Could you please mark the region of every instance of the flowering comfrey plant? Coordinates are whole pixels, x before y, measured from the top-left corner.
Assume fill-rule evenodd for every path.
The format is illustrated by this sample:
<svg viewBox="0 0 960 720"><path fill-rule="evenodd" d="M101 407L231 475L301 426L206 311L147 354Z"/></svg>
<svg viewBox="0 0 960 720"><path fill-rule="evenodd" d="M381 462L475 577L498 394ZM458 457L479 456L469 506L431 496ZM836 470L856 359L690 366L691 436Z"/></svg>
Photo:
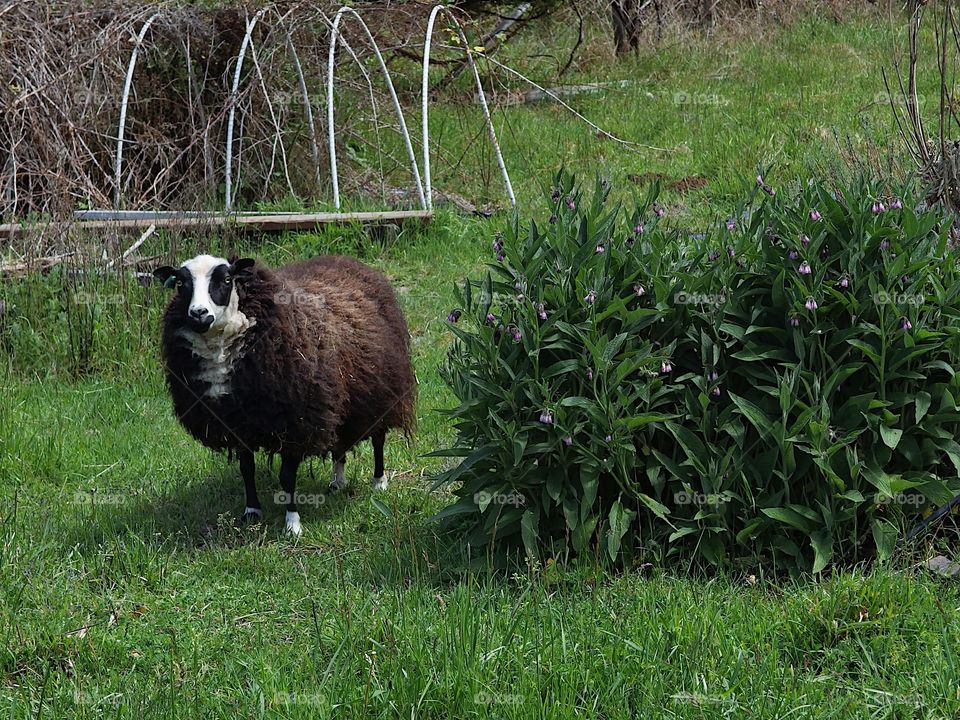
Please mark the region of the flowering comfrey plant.
<svg viewBox="0 0 960 720"><path fill-rule="evenodd" d="M909 187L897 195L895 211L876 212L877 198L892 196L867 183L837 190L815 183L777 193L760 177L729 216L739 218L733 233L720 221L703 236L668 230L663 226L655 189L630 213L608 206L605 184L586 196L568 175L560 173L542 220L509 223L486 278L464 282L455 304L463 314L448 330L457 337L443 373L460 404L450 411L459 434L453 448L438 453L463 459L437 479L452 486L459 501L441 514L467 523L470 544L557 555L566 547L620 561L624 552L661 558L694 556L718 566L737 557L818 572L832 562L890 554L899 531L928 505L942 503L960 488L960 376L960 283L956 253L947 243L948 222L933 213L916 215ZM498 508L474 498L521 494L524 504ZM705 506L676 499L704 496L723 500ZM526 299L517 302L515 283L522 281ZM917 502L891 503L906 494Z"/></svg>

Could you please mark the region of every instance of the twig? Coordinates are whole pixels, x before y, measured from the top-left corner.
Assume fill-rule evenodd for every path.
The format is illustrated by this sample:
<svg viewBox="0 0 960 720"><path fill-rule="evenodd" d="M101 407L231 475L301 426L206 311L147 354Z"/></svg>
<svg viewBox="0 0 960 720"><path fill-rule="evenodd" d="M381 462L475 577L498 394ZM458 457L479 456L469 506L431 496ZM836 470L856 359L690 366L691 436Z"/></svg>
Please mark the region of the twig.
<svg viewBox="0 0 960 720"><path fill-rule="evenodd" d="M558 96L512 68L492 58L487 58L487 61L532 85L539 90L543 92L592 128L604 136L631 150L638 151L639 148L660 152L674 152L670 149L624 140L615 136L594 123L566 103Z"/></svg>
<svg viewBox="0 0 960 720"><path fill-rule="evenodd" d="M157 228L155 224L151 224L143 233L138 240L131 245L122 255L120 259L122 261L129 257L134 252L151 236L154 234ZM109 269L115 264L116 260L112 260L105 266Z"/></svg>

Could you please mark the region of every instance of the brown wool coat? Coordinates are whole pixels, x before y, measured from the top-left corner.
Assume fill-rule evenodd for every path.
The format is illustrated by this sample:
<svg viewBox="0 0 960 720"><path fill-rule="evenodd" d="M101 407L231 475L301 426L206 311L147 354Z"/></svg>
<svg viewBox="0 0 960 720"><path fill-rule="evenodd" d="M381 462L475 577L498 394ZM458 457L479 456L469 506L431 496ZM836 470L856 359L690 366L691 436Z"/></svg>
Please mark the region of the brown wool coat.
<svg viewBox="0 0 960 720"><path fill-rule="evenodd" d="M183 426L201 443L216 450L245 448L303 456L333 454L338 457L362 440L395 427L408 434L413 430L416 384L409 356L408 328L390 284L382 274L353 259L339 256L323 256L272 270L257 262L249 279L236 283L240 311L256 322L243 334L237 360L233 363L228 394L212 397L205 395L211 385L195 378L197 363L189 343L177 333L183 326L183 301L176 295L165 313L162 346L166 375L176 414Z"/></svg>

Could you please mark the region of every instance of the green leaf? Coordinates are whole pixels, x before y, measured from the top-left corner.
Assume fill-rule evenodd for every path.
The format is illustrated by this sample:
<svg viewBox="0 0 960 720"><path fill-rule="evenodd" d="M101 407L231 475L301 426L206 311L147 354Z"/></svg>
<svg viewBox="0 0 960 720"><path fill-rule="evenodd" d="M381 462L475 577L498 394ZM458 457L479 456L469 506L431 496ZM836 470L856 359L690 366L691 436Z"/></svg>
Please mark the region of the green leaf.
<svg viewBox="0 0 960 720"><path fill-rule="evenodd" d="M895 449L899 443L903 433L903 429L891 428L881 424L879 429L881 437L885 445L891 449Z"/></svg>
<svg viewBox="0 0 960 720"><path fill-rule="evenodd" d="M637 415L629 418L626 423L628 429L633 430L640 428L653 423L661 423L681 417L676 414L652 413L644 413L646 414Z"/></svg>
<svg viewBox="0 0 960 720"><path fill-rule="evenodd" d="M773 421L766 417L759 407L748 400L729 391L728 395L740 411L763 437L767 437L770 433L773 426Z"/></svg>
<svg viewBox="0 0 960 720"><path fill-rule="evenodd" d="M686 453L688 458L696 469L702 474L706 474L706 470L709 460L709 456L704 444L694 433L684 426L673 423L667 423L666 425Z"/></svg>
<svg viewBox="0 0 960 720"><path fill-rule="evenodd" d="M931 404L931 396L928 392L921 390L916 393L915 402L915 422L919 423L926 414Z"/></svg>
<svg viewBox="0 0 960 720"><path fill-rule="evenodd" d="M394 515L391 509L383 502L375 497L371 497L371 503L374 507L388 519L393 519Z"/></svg>
<svg viewBox="0 0 960 720"><path fill-rule="evenodd" d="M522 540L528 556L535 559L539 557L538 535L539 513L535 508L530 508L525 510L521 519L521 532Z"/></svg>
<svg viewBox="0 0 960 720"><path fill-rule="evenodd" d="M623 507L618 499L611 507L609 514L609 522L610 528L608 534L607 548L611 561L615 561L619 553L623 537L625 536L633 519L636 517L636 512Z"/></svg>
<svg viewBox="0 0 960 720"><path fill-rule="evenodd" d="M871 529L877 551L878 560L884 561L890 557L895 549L898 536L898 531L897 527L887 520L879 518L874 518L871 522Z"/></svg>
<svg viewBox="0 0 960 720"><path fill-rule="evenodd" d="M628 333L621 333L613 338L603 349L600 360L601 365L605 366L615 357L620 350L624 342L628 338Z"/></svg>
<svg viewBox="0 0 960 720"><path fill-rule="evenodd" d="M670 534L668 538L668 543L672 543L685 536L699 532L699 528L692 526L686 526Z"/></svg>
<svg viewBox="0 0 960 720"><path fill-rule="evenodd" d="M812 530L812 526L809 520L802 515L791 508L781 507L776 507L772 508L763 508L762 512L768 516L803 532L809 534Z"/></svg>
<svg viewBox="0 0 960 720"><path fill-rule="evenodd" d="M824 569L832 558L833 554L833 540L828 530L824 529L811 534L810 538L814 551L814 556L813 573L818 574Z"/></svg>

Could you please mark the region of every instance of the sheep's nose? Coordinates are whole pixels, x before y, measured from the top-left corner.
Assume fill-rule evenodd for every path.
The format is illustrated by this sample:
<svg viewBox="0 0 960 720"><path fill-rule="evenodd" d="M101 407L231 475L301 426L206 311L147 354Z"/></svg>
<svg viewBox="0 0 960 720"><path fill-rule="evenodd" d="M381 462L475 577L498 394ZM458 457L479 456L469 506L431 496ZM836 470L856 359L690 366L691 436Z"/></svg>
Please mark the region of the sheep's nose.
<svg viewBox="0 0 960 720"><path fill-rule="evenodd" d="M212 315L208 312L206 308L200 307L193 307L189 309L189 318L200 325L208 327L212 324L214 319Z"/></svg>

